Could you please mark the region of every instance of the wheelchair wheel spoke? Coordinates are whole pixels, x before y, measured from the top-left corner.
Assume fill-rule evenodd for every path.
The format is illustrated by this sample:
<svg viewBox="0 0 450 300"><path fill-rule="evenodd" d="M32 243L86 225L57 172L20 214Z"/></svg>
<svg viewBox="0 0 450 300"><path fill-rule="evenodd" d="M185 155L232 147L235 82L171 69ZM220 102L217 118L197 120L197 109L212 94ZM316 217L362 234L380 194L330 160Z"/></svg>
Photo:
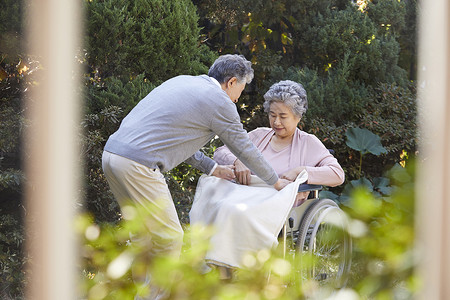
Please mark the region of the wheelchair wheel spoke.
<svg viewBox="0 0 450 300"><path fill-rule="evenodd" d="M344 213L340 210L336 204L328 199L323 200L319 200L308 208L299 227L296 248L303 256L299 272L301 281L312 279L318 281L320 285L330 285L334 287L342 287L345 283L351 260L351 240L346 231L346 221Z"/></svg>

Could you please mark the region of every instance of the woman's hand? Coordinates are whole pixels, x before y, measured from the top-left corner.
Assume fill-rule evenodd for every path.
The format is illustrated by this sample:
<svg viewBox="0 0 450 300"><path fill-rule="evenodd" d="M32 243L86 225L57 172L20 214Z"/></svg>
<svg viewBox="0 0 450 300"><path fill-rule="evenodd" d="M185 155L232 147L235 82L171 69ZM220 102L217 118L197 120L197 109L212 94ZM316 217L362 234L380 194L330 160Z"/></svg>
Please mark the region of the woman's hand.
<svg viewBox="0 0 450 300"><path fill-rule="evenodd" d="M305 202L308 198L310 191L305 191L307 192L301 192L297 193L296 199L294 203L293 207L295 207L299 206Z"/></svg>
<svg viewBox="0 0 450 300"><path fill-rule="evenodd" d="M220 178L228 180L232 180L236 177L234 173L234 166L232 165L218 165L212 174L212 175Z"/></svg>
<svg viewBox="0 0 450 300"><path fill-rule="evenodd" d="M283 179L286 179L291 181L295 181L295 180L300 173L304 170L306 169L304 168L306 167L302 166L290 170L281 175L282 180Z"/></svg>
<svg viewBox="0 0 450 300"><path fill-rule="evenodd" d="M236 178L237 182L243 185L248 185L250 184L251 172L240 160L236 159L236 160L234 163Z"/></svg>
<svg viewBox="0 0 450 300"><path fill-rule="evenodd" d="M284 179L277 179L279 180L275 183L274 188L279 191L292 182L293 181L291 181Z"/></svg>

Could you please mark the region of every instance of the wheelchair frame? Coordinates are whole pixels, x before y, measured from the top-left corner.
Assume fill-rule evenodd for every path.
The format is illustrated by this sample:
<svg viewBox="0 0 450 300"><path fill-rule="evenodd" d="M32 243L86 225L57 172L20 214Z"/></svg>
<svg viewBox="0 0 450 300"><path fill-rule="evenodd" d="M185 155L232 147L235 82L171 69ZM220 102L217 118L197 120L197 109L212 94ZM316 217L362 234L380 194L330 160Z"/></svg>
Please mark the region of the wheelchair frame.
<svg viewBox="0 0 450 300"><path fill-rule="evenodd" d="M300 253L300 280L316 280L324 284L330 284L337 289L345 286L350 269L352 257L352 241L348 231L348 222L345 214L334 201L327 199L319 199L319 192L323 187L319 185L303 184L299 186L298 192L312 191L312 197L299 206L292 209L282 229L283 251L285 257L289 254L295 257L296 253Z"/></svg>

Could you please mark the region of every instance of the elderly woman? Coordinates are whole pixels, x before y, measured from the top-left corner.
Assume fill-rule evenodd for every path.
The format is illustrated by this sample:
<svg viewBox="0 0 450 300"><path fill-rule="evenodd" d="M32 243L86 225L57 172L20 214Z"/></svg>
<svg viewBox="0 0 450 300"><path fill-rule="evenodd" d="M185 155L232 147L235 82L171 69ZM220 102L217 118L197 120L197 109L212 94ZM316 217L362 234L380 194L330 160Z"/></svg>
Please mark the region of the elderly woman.
<svg viewBox="0 0 450 300"><path fill-rule="evenodd" d="M308 107L306 91L301 84L288 80L274 83L264 96L265 101L263 106L268 115L270 128L258 128L248 133L252 141L262 153L264 157L272 166L280 177L293 181L301 171L306 170L308 174L308 183L330 186L336 186L342 184L345 178L343 169L318 138L297 128L297 126ZM229 150L225 145L215 151L214 160L222 165L235 165L236 180L240 183L246 185L250 182L251 171L235 156ZM298 194L296 205L300 205L308 197L308 192Z"/></svg>
<svg viewBox="0 0 450 300"><path fill-rule="evenodd" d="M291 81L282 81L273 85L264 96L265 100L264 107L269 117L270 128L259 128L249 133L250 139L280 177L294 182L278 192L271 187L261 185L259 179L225 146L218 148L213 159L222 165L234 165L237 184L221 179L203 176L199 181L190 214L191 224L203 224L213 226L217 232L211 237L211 248L205 256L206 261L211 264L229 268L241 267L244 255L249 252L254 252L272 247L277 244L277 236L293 205L299 205L306 200L308 193L297 193L299 184L305 182L330 186L336 186L344 182L344 170L317 137L300 130L296 127L307 109L307 98L305 90L301 84Z"/></svg>

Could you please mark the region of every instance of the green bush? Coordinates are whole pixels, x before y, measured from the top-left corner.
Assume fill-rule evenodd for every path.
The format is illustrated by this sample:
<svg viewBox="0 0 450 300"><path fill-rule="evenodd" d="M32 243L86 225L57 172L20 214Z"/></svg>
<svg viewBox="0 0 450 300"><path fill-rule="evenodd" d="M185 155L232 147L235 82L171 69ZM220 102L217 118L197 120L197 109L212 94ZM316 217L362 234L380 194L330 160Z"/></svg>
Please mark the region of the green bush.
<svg viewBox="0 0 450 300"><path fill-rule="evenodd" d="M105 108L111 106L115 106L119 107L127 113L143 98L156 86L152 83L145 79L143 73L133 78L125 78L113 76L101 80L88 82L86 87L84 96L86 108L86 113L98 113Z"/></svg>
<svg viewBox="0 0 450 300"><path fill-rule="evenodd" d="M352 180L361 176L371 178L380 176L394 165L404 160L408 155L412 158L417 150L416 99L415 86L413 82L409 86L403 87L393 84L381 84L369 92L365 106L361 108L355 120L346 120L341 124L337 124L328 119L320 117L313 118L308 116L302 123L305 130L318 136L328 148L335 150L335 155L346 172L347 179ZM358 170L359 162L359 154L345 145L345 133L348 129L354 127L366 128L381 138L382 145L387 149L387 153L380 156L369 155L365 156L361 175Z"/></svg>
<svg viewBox="0 0 450 300"><path fill-rule="evenodd" d="M24 251L25 230L24 227L17 217L12 214L0 210L0 297L3 299L22 299L26 285L26 275L24 266L28 259Z"/></svg>
<svg viewBox="0 0 450 300"><path fill-rule="evenodd" d="M151 271L153 282L169 291L172 299L328 299L332 294L339 299L412 299L419 286L419 279L413 274L417 262L414 251L414 161L409 161L406 168L397 166L389 171L388 178L390 190L381 197L361 185L351 190L352 197L344 208L349 216L349 232L352 236L354 253L348 284L344 289L335 292L332 287L313 281L301 281L295 276L302 268L298 261L299 255L294 259L289 255L284 259L279 249L272 251L262 251L247 257L244 267L237 271L233 280L221 280L216 269L206 272L203 257L209 246L207 241L215 229L211 228L187 227L182 255L180 259L163 256L148 258L148 245L140 240L129 241L130 232L135 235L146 234L143 224L147 223L144 210L136 208L131 204L124 207L124 219L116 226L105 224L95 224L90 218L80 217L77 227L82 245L83 261L82 259L83 281L81 295L88 299L133 299L134 294L138 292L144 295L149 291L141 281L132 282L131 266L137 272Z"/></svg>
<svg viewBox="0 0 450 300"><path fill-rule="evenodd" d="M413 83L403 87L395 84L380 84L373 92L369 101L360 116L360 125L368 129L381 136L382 140L390 155L382 164L388 165L392 165L399 160L400 155L405 151L410 154L414 154L417 148L417 114L416 91L415 84Z"/></svg>
<svg viewBox="0 0 450 300"><path fill-rule="evenodd" d="M0 64L4 63L6 57L6 61L10 60L15 60L20 52L21 46L21 39L23 23L21 19L25 1L11 0L4 0L0 2ZM2 75L0 71L0 79L3 79Z"/></svg>
<svg viewBox="0 0 450 300"><path fill-rule="evenodd" d="M208 61L208 55L204 48L199 47L198 39L199 35L198 19L195 6L189 0L151 0L110 0L104 1L94 0L85 2L87 16L86 45L87 63L93 75L103 78L113 76L124 76L128 78L143 74L150 82L157 83L179 74L194 74L206 71L203 59Z"/></svg>
<svg viewBox="0 0 450 300"><path fill-rule="evenodd" d="M292 80L301 83L307 92L308 98L308 110L304 117L309 120L320 118L339 126L349 122L354 122L358 120L358 113L361 113L364 107L369 100L370 92L370 87L366 87L359 80L351 80L349 77L349 67L346 58L341 65L328 72L324 78L317 71L306 68L302 69L291 67L286 70L280 67L275 69L272 73L270 79L265 85L267 91L272 83L282 80Z"/></svg>
<svg viewBox="0 0 450 300"><path fill-rule="evenodd" d="M297 262L282 259L279 252L262 251L257 255L248 257L248 267L237 272L238 280L230 281L221 280L217 269L206 271L203 258L209 246L207 241L214 231L212 228L196 227L190 227L186 228L185 245L180 259L165 256L149 257L149 245L141 239L130 241L130 232L136 237L146 233L144 224L150 225L144 214L138 213L145 211L130 204L124 207L124 218L116 227L109 224L95 224L89 217L81 216L77 224L77 229L83 242L82 247L83 259L81 260L82 282L81 296L86 299L132 299L137 292L144 297L149 291L144 282L137 279L137 274L151 272L153 283L169 291L172 299L245 299L249 297L261 299L298 299L304 295L299 283L291 280L290 274L294 270L290 267ZM151 206L147 209L152 211Z"/></svg>
<svg viewBox="0 0 450 300"><path fill-rule="evenodd" d="M251 1L230 0L222 1L197 0L197 4L201 15L201 23L205 25L203 32L212 48L223 53L238 51L252 60L255 70L255 79L243 95L239 109L246 129L250 130L258 126L267 125L262 109L263 95L270 85L279 80L289 79L301 82L309 93L310 109L306 116L311 121L319 117L328 121L334 126L340 127L350 122L358 124L364 108L370 101L374 89L381 84L393 84L403 87L408 87L408 77L415 68L414 56L415 22L416 1L377 1L359 2L343 0L306 0L298 1L286 0L271 2L261 0ZM407 63L408 73L398 65L400 60Z"/></svg>
<svg viewBox="0 0 450 300"><path fill-rule="evenodd" d="M21 147L22 145L21 136L27 123L23 113L24 109L22 96L25 97L23 93L27 89L27 84L25 79L26 73L19 68L24 66L26 61L24 61L19 58L15 58L8 63L4 63L0 64L0 71L4 72L4 78L0 79L0 89L2 93L0 96L0 127L0 192L10 192L15 193L15 198L20 198L23 176L21 169ZM10 199L3 199L5 201Z"/></svg>
<svg viewBox="0 0 450 300"><path fill-rule="evenodd" d="M82 121L82 126L83 134L81 138L81 153L80 162L84 169L84 181L83 196L85 208L93 214L98 221L102 221L117 222L120 218L120 209L110 190L101 166L103 148L108 136L117 129L124 114L122 108L115 106L109 106L98 113L86 115Z"/></svg>
<svg viewBox="0 0 450 300"><path fill-rule="evenodd" d="M414 245L415 234L414 229L414 211L415 197L414 193L415 171L415 164L412 160L407 163L406 169L397 165L387 172L389 184L389 189L383 189L384 193L379 193L378 189L371 190L364 186L359 186L352 190L350 200L346 203L345 209L352 219L350 230L355 230L353 238L354 246L353 276L348 284L357 290L363 299L411 299L420 287L420 280L414 273L417 261Z"/></svg>
<svg viewBox="0 0 450 300"><path fill-rule="evenodd" d="M23 216L25 212L23 205L23 190L26 183L26 178L22 169L22 156L27 154L23 147L22 134L29 123L24 116L28 108L26 105L29 95L28 91L32 85L31 73L36 70L37 63L22 52L22 13L25 8L24 1L6 0L0 2L0 149L0 299L24 299L24 290L27 284L25 266L29 259L24 251L25 231L23 224Z"/></svg>

